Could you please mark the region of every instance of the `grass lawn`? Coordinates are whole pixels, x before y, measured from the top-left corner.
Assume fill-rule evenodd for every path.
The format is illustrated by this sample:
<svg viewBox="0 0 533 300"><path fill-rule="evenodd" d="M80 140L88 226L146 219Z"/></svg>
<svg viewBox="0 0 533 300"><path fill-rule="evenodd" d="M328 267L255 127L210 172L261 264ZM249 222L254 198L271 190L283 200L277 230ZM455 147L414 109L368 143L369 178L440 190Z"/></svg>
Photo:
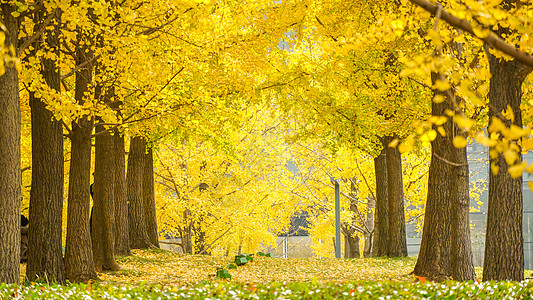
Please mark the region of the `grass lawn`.
<svg viewBox="0 0 533 300"><path fill-rule="evenodd" d="M161 250L134 250L132 256L116 258L123 269L116 272L99 273L99 279L86 285L82 284L74 284L63 286L26 282L20 286L0 284L0 299L198 299L340 299L533 299L533 282L470 282L466 283L448 282L443 283L415 282L415 277L410 275L417 258L374 258L345 260L312 258L308 259L289 259L255 256L253 261L229 271L232 279L220 279L215 276L218 267L226 267L233 261L232 257L220 257L187 255ZM22 264L22 274L25 274L25 264ZM527 271L525 276L531 276L531 271ZM477 269L478 277L482 269Z"/></svg>

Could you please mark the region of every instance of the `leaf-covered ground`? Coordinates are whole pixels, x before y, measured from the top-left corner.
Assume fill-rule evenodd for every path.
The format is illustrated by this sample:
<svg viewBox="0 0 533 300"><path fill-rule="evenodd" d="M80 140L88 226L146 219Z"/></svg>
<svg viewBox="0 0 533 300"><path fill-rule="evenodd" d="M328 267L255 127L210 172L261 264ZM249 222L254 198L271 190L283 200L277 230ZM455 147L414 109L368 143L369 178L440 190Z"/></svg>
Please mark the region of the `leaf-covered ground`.
<svg viewBox="0 0 533 300"><path fill-rule="evenodd" d="M355 299L533 299L533 281L528 280L521 282L446 282L442 283L416 282L414 276L410 274L416 261L414 257L393 259L383 258L374 258L349 260L341 259L291 259L260 257L255 257L254 261L229 271L232 276L231 280L221 280L214 276L218 267L225 267L232 261L232 257L193 256L159 250L135 250L132 256L118 258L122 271L101 273L98 280L85 285L72 284L63 286L29 282L19 286L0 284L0 299L179 299ZM527 271L526 276L531 277L531 271ZM26 273L23 265L22 274ZM478 269L478 277L482 270Z"/></svg>
<svg viewBox="0 0 533 300"><path fill-rule="evenodd" d="M413 276L408 274L413 270L415 258L400 258L394 259L380 258L347 260L341 259L312 258L308 259L275 258L256 256L252 262L229 271L232 276L231 281L238 283L300 282L337 283L352 281L379 281L383 280L402 281L413 281ZM213 276L216 272L217 267L225 267L233 261L232 257L186 255L168 251L159 250L153 251L133 250L133 256L117 258L122 268L121 271L98 274L102 282L117 283L146 283L191 285L206 280L217 280Z"/></svg>
<svg viewBox="0 0 533 300"><path fill-rule="evenodd" d="M317 258L302 259L288 258L275 258L255 256L254 261L228 271L232 276L230 282L239 283L301 282L332 283L380 281L407 282L412 282L416 279L411 273L416 262L416 257L398 258L389 258L341 259ZM121 284L163 284L192 285L205 281L219 281L215 276L218 267L224 267L233 262L233 257L189 255L163 250L132 250L133 256L118 257L117 260L122 268L120 271L100 273L99 278L102 283ZM21 282L25 273L25 264L21 264ZM481 278L481 268L476 268L477 277ZM526 271L526 277L533 276L532 271Z"/></svg>

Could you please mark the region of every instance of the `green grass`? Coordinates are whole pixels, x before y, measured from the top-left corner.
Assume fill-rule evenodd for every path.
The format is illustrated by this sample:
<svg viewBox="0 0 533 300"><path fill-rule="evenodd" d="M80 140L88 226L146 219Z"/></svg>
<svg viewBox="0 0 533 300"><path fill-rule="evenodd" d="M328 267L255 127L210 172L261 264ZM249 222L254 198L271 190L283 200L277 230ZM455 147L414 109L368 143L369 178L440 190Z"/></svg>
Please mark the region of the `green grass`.
<svg viewBox="0 0 533 300"><path fill-rule="evenodd" d="M507 282L465 283L450 282L444 283L413 283L384 281L380 282L346 283L342 284L328 283L291 283L247 284L218 281L200 283L193 286L137 285L133 286L93 285L76 284L65 286L35 284L26 286L21 286L0 284L0 299L157 299L293 299L531 299L533 295L533 283L524 281L520 283Z"/></svg>
<svg viewBox="0 0 533 300"><path fill-rule="evenodd" d="M513 282L473 282L459 283L450 281L441 283L423 282L416 282L414 276L410 274L416 262L416 257L399 258L333 259L318 258L302 259L290 259L259 257L254 257L254 261L229 271L233 278L224 280L214 277L217 267L226 267L234 257L222 257L186 255L160 250L133 251L133 256L116 258L123 269L119 271L99 274L99 280L86 284L74 284L62 286L27 282L21 286L0 284L0 299L195 299L355 299L425 299L533 299L533 281ZM482 269L476 267L476 273L480 276ZM526 277L531 277L531 271L526 271Z"/></svg>

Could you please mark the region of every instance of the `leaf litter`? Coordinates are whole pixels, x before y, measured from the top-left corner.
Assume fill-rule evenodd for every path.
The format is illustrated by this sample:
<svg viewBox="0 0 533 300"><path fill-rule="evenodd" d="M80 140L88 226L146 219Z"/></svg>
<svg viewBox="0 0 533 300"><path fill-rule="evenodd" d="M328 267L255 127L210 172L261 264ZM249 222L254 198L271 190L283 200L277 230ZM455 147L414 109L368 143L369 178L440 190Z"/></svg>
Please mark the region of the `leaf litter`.
<svg viewBox="0 0 533 300"><path fill-rule="evenodd" d="M241 283L298 282L339 283L358 281L380 281L384 280L400 282L412 282L414 277L410 274L414 268L415 258L372 258L350 259L314 258L301 259L297 258L273 258L256 256L252 262L229 271L232 276L230 282ZM214 275L219 267L225 268L232 261L232 257L215 256L191 255L162 250L132 250L132 256L117 257L117 261L123 270L112 272L100 273L99 277L102 283L125 284L165 284L192 285L206 281L219 281Z"/></svg>

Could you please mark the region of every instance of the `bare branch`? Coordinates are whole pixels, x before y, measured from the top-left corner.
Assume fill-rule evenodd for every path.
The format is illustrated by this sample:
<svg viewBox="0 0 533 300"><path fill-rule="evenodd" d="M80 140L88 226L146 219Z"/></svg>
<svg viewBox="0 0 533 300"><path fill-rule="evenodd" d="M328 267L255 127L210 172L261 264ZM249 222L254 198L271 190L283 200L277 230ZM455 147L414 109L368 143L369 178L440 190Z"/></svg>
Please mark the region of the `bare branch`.
<svg viewBox="0 0 533 300"><path fill-rule="evenodd" d="M206 252L207 250L211 248L213 244L221 238L233 228L233 225L231 225L228 229L214 240L204 249L199 253L197 254L202 254Z"/></svg>
<svg viewBox="0 0 533 300"><path fill-rule="evenodd" d="M153 99L167 87L168 87L175 77L179 75L184 69L186 67L183 67L180 69L173 75L167 81L159 90L156 94L155 94L144 104L136 111L129 116L124 119L124 123L125 123L136 115L141 112L142 108L144 108L150 104Z"/></svg>
<svg viewBox="0 0 533 300"><path fill-rule="evenodd" d="M75 74L81 69L91 64L101 57L101 54L100 54L90 59L85 61L66 74L61 76L61 80L63 80Z"/></svg>

